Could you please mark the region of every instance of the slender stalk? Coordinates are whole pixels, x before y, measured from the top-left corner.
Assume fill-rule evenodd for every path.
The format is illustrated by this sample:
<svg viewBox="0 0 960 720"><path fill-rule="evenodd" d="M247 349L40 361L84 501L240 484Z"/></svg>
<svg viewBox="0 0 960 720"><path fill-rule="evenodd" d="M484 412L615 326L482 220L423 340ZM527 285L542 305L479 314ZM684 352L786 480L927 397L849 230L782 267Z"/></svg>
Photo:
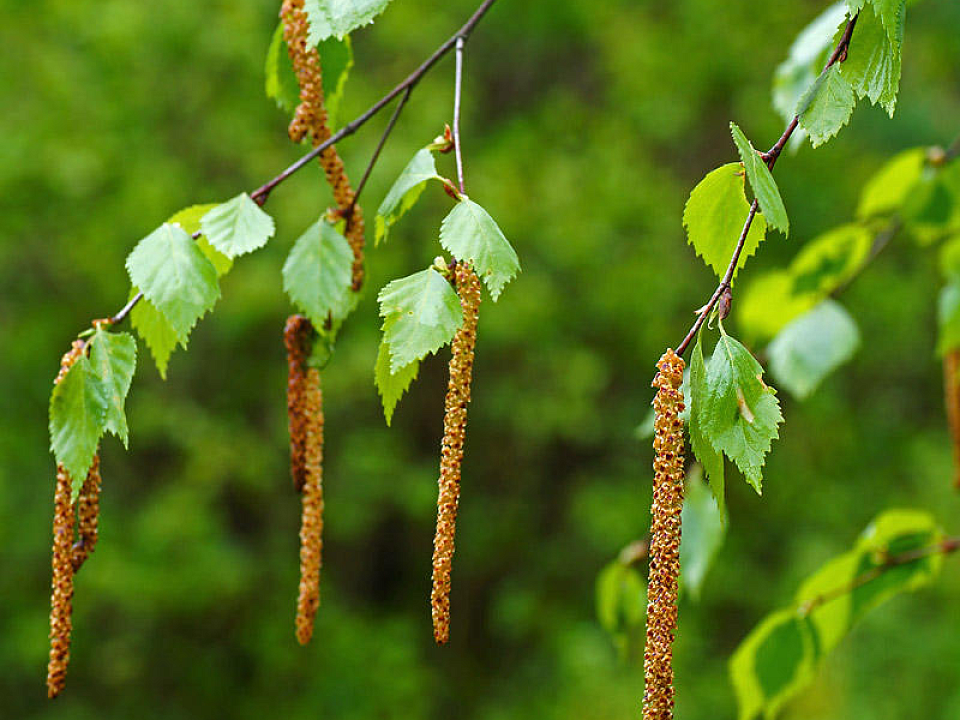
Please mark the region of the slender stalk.
<svg viewBox="0 0 960 720"><path fill-rule="evenodd" d="M403 109L412 93L413 86L407 88L406 92L402 95L387 124L375 149L366 167L362 177L358 185L351 203L344 214L348 217L351 215L379 157Z"/></svg>
<svg viewBox="0 0 960 720"><path fill-rule="evenodd" d="M462 69L465 38L461 36L456 39L456 60L455 83L453 129L453 134L459 189L461 194L465 194L462 154L462 146L460 138L460 126L462 83Z"/></svg>

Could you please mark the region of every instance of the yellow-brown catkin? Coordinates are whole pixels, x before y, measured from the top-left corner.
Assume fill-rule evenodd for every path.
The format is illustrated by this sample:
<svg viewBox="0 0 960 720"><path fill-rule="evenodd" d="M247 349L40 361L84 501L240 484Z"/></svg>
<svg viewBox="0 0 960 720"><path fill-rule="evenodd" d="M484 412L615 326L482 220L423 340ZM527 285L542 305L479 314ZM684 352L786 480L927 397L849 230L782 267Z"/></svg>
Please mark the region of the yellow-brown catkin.
<svg viewBox="0 0 960 720"><path fill-rule="evenodd" d="M954 481L954 487L960 491L960 379L957 374L960 370L960 350L954 349L945 354L943 360L944 384L944 398L954 457L955 470Z"/></svg>
<svg viewBox="0 0 960 720"><path fill-rule="evenodd" d="M684 361L671 349L667 349L657 365L659 371L652 384L657 390L654 402L655 416L653 497L651 511L651 532L646 641L644 659L645 687L642 716L644 720L670 720L673 716L674 700L672 646L677 625L677 603L680 562L681 521L684 469L683 426L680 415L684 407L680 386L683 378Z"/></svg>
<svg viewBox="0 0 960 720"><path fill-rule="evenodd" d="M77 521L78 539L73 548L72 564L74 572L78 571L89 555L94 552L98 538L99 502L101 486L100 464L99 456L95 455L92 464L85 480L79 492L77 507L78 523Z"/></svg>
<svg viewBox="0 0 960 720"><path fill-rule="evenodd" d="M467 420L467 406L470 400L472 373L481 296L479 279L470 267L462 263L456 266L456 284L465 321L452 340L452 355L449 365L448 388L445 401L444 432L440 462L438 510L433 559L433 579L431 601L434 636L438 644L446 643L450 635L450 597L452 560L455 548L455 530L460 490L461 469Z"/></svg>
<svg viewBox="0 0 960 720"><path fill-rule="evenodd" d="M323 511L324 507L322 479L323 439L324 422L322 404L322 395L319 369L307 368L304 391L304 413L306 417L305 448L305 480L302 492L302 514L300 536L300 580L296 622L296 633L300 644L307 644L313 635L314 621L320 600L319 587L322 552Z"/></svg>
<svg viewBox="0 0 960 720"><path fill-rule="evenodd" d="M69 474L62 465L58 465L54 505L53 528L51 601L49 641L50 645L47 681L48 697L54 698L61 692L65 684L70 654L74 570L73 561L74 509L71 503L72 482ZM62 359L60 369L53 383L58 384L85 351L85 342L77 339Z"/></svg>
<svg viewBox="0 0 960 720"><path fill-rule="evenodd" d="M290 463L292 479L297 493L302 491L306 477L305 455L307 423L305 404L306 363L313 329L309 319L301 315L292 315L287 320L284 332L284 341L287 352L288 374L287 397L288 419L290 442Z"/></svg>
<svg viewBox="0 0 960 720"><path fill-rule="evenodd" d="M291 139L298 142L309 134L314 148L331 138L331 134L324 102L320 57L317 48L310 45L307 38L309 23L304 7L304 0L284 0L280 14L284 29L284 37L300 88L300 102L288 129ZM352 287L355 292L361 288L364 276L363 260L364 236L364 222L361 208L354 204L354 192L351 186L342 161L334 147L330 146L320 153L319 160L333 193L334 200L341 212L351 211L347 221L346 236L354 254Z"/></svg>

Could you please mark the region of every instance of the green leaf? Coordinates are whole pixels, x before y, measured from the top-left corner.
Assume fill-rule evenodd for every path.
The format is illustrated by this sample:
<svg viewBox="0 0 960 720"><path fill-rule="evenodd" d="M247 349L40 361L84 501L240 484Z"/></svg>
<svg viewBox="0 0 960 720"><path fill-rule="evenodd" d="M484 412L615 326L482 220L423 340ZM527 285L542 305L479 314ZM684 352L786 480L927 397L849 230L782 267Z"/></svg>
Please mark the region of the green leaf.
<svg viewBox="0 0 960 720"><path fill-rule="evenodd" d="M699 598L703 582L713 560L723 541L725 533L725 525L723 513L702 479L700 471L692 471L687 473L681 523L683 528L680 551L681 580L683 589L695 599Z"/></svg>
<svg viewBox="0 0 960 720"><path fill-rule="evenodd" d="M428 148L423 148L417 152L391 187L378 210L376 220L375 243L385 240L389 230L418 200L429 180L434 179L443 183L444 179L437 173L434 156Z"/></svg>
<svg viewBox="0 0 960 720"><path fill-rule="evenodd" d="M71 477L75 496L86 477L106 425L107 400L104 389L87 357L83 354L73 365L61 382L54 387L51 397L49 412L49 427L51 439L51 448L58 462L63 465Z"/></svg>
<svg viewBox="0 0 960 720"><path fill-rule="evenodd" d="M101 328L96 331L91 341L90 358L91 365L102 386L105 403L105 430L111 432L121 440L126 448L128 442L128 430L125 412L125 401L132 381L136 363L136 340L126 332L110 333Z"/></svg>
<svg viewBox="0 0 960 720"><path fill-rule="evenodd" d="M868 256L873 243L873 236L867 228L858 224L847 224L829 230L803 246L790 265L789 270L794 279L793 289L796 294L815 293L822 297L832 292L852 278L860 268Z"/></svg>
<svg viewBox="0 0 960 720"><path fill-rule="evenodd" d="M690 368L690 414L688 428L693 452L703 467L720 514L724 514L725 498L724 462L722 452L712 445L705 435L704 420L702 411L704 399L709 391L706 381L706 372L701 343L701 338L699 334L692 353Z"/></svg>
<svg viewBox="0 0 960 720"><path fill-rule="evenodd" d="M792 273L782 270L768 273L757 278L747 285L734 304L740 325L749 337L759 340L765 340L774 337L790 320L801 315L816 304L820 298L819 293L799 292L796 288L796 279Z"/></svg>
<svg viewBox="0 0 960 720"><path fill-rule="evenodd" d="M910 195L913 187L920 180L925 164L925 152L923 148L914 148L899 153L878 170L865 185L859 201L857 216L862 219L886 215L898 211Z"/></svg>
<svg viewBox="0 0 960 720"><path fill-rule="evenodd" d="M941 355L960 347L960 278L952 278L943 288L940 293L938 303L938 310L939 332L937 349Z"/></svg>
<svg viewBox="0 0 960 720"><path fill-rule="evenodd" d="M761 494L762 466L773 439L778 438L778 425L783 420L774 390L762 382L762 368L749 351L733 338L722 332L707 369L706 384L702 408L703 432L708 442L721 451L734 462L757 492Z"/></svg>
<svg viewBox="0 0 960 720"><path fill-rule="evenodd" d="M451 341L463 321L462 311L459 298L447 280L432 267L411 275L391 282L379 292L380 315L384 317L384 341L389 346L391 374L397 374L411 363L421 359Z"/></svg>
<svg viewBox="0 0 960 720"><path fill-rule="evenodd" d="M313 45L332 36L342 38L353 30L369 23L386 8L391 0L305 0L304 7L310 23L308 41Z"/></svg>
<svg viewBox="0 0 960 720"><path fill-rule="evenodd" d="M130 313L131 325L147 345L150 350L161 377L165 379L170 356L178 343L186 348L186 338L181 340L176 331L159 311L144 297L138 303ZM139 291L135 286L131 292L131 298Z"/></svg>
<svg viewBox="0 0 960 720"><path fill-rule="evenodd" d="M777 336L768 348L771 371L779 383L799 399L804 399L832 372L850 359L859 347L860 336L855 322L844 308L833 300L827 299L808 312L789 323Z"/></svg>
<svg viewBox="0 0 960 720"><path fill-rule="evenodd" d="M849 121L856 103L856 98L853 88L841 74L839 65L835 64L820 75L799 101L798 112L801 127L809 134L813 147L817 147L836 135Z"/></svg>
<svg viewBox="0 0 960 720"><path fill-rule="evenodd" d="M835 66L839 72L849 83L859 98L869 97L873 104L880 103L892 118L895 110L901 72L901 61L900 38L895 42L891 42L878 17L871 8L866 8L859 14L854 41L850 44L846 61ZM902 34L902 23L899 30Z"/></svg>
<svg viewBox="0 0 960 720"><path fill-rule="evenodd" d="M389 344L384 340L380 342L375 368L375 383L381 397L386 423L390 427L396 405L418 374L420 361L416 360L400 368L395 372L391 372ZM384 322L384 335L388 334L399 317L394 314Z"/></svg>
<svg viewBox="0 0 960 720"><path fill-rule="evenodd" d="M728 163L708 173L692 191L684 209L683 224L687 231L688 242L721 279L729 264L739 239L749 208L745 193L745 176L740 163ZM762 215L754 219L743 248L734 275L743 266L765 237L766 222Z"/></svg>
<svg viewBox="0 0 960 720"><path fill-rule="evenodd" d="M898 51L902 42L905 17L905 0L870 0L887 34L889 42L895 45ZM858 21L858 32L859 30L859 19Z"/></svg>
<svg viewBox="0 0 960 720"><path fill-rule="evenodd" d="M731 657L729 670L739 706L738 720L751 720L762 712L768 718L774 718L786 702L813 679L815 667L815 635L809 620L798 616L794 610L783 610L770 615L750 633Z"/></svg>
<svg viewBox="0 0 960 720"><path fill-rule="evenodd" d="M732 135L745 169L750 186L769 225L781 231L785 236L789 236L789 222L786 211L777 186L766 164L737 125L731 122L730 126Z"/></svg>
<svg viewBox="0 0 960 720"><path fill-rule="evenodd" d="M178 224L188 234L192 236L201 230L201 218L218 205L215 203L190 206L179 211L166 221L171 224ZM232 268L233 260L223 254L212 246L204 235L200 235L195 241L198 247L204 255L215 267L218 277L222 277Z"/></svg>
<svg viewBox="0 0 960 720"><path fill-rule="evenodd" d="M643 578L635 568L622 562L618 559L608 564L599 574L596 581L596 609L598 621L603 629L613 637L621 652L625 652L630 639L641 631L646 613L647 589Z"/></svg>
<svg viewBox="0 0 960 720"><path fill-rule="evenodd" d="M318 44L318 49L322 71L322 85L324 93L324 105L327 111L328 123L332 129L336 127L347 80L354 63L354 58L351 39L348 35L341 38L330 37L323 40Z"/></svg>
<svg viewBox="0 0 960 720"><path fill-rule="evenodd" d="M265 90L267 97L273 99L279 108L288 112L292 113L299 103L299 84L288 51L283 34L283 26L282 21L277 27L273 35L266 55L264 72L265 76Z"/></svg>
<svg viewBox="0 0 960 720"><path fill-rule="evenodd" d="M471 262L479 277L485 282L493 300L497 300L505 284L515 277L520 268L517 254L491 216L479 205L464 196L444 219L441 225L440 244L459 260Z"/></svg>
<svg viewBox="0 0 960 720"><path fill-rule="evenodd" d="M164 316L176 332L180 341L184 342L199 318L213 307L220 294L216 270L185 231L178 226L166 223L138 243L127 259L126 265L132 284L140 288L146 297Z"/></svg>
<svg viewBox="0 0 960 720"><path fill-rule="evenodd" d="M316 328L323 328L329 316L335 322L344 319L354 307L351 289L353 254L348 242L327 220L320 219L308 228L295 243L283 267L283 287L295 305L306 314Z"/></svg>
<svg viewBox="0 0 960 720"><path fill-rule="evenodd" d="M204 233L211 245L229 258L234 258L263 247L275 232L274 220L266 213L244 192L228 201L216 206L203 216L201 224Z"/></svg>

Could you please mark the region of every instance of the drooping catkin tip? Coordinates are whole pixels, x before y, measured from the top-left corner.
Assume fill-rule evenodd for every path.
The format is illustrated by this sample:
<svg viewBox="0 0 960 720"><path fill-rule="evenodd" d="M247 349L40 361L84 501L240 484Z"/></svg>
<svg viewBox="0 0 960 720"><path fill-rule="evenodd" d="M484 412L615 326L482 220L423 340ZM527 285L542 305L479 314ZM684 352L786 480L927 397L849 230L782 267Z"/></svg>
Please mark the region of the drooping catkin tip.
<svg viewBox="0 0 960 720"><path fill-rule="evenodd" d="M73 579L74 573L72 561L74 516L71 501L71 478L62 464L58 469L54 506L50 627L49 636L50 643L47 680L48 698L55 698L64 688L70 656L72 624Z"/></svg>
<svg viewBox="0 0 960 720"><path fill-rule="evenodd" d="M300 536L300 580L296 621L296 637L303 646L309 642L313 634L315 617L320 603L320 573L322 562L322 540L324 503L322 481L323 437L324 424L320 372L315 368L309 368L306 373L304 408L306 420L305 447L305 481L302 492L302 512Z"/></svg>

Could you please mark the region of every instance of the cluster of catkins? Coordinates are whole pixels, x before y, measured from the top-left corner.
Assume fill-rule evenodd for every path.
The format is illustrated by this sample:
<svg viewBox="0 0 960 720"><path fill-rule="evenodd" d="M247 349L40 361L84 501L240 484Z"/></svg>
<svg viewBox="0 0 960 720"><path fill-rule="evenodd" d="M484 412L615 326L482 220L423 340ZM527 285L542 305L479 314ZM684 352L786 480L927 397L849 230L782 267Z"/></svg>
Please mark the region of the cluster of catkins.
<svg viewBox="0 0 960 720"><path fill-rule="evenodd" d="M672 647L677 624L677 608L684 470L683 425L680 415L684 408L683 397L680 387L683 379L684 362L672 349L668 349L657 363L658 372L652 384L657 390L654 402L655 417L653 498L651 512L651 531L646 640L644 659L645 689L643 700L643 720L668 720L673 717L674 700Z"/></svg>
<svg viewBox="0 0 960 720"><path fill-rule="evenodd" d="M54 505L52 561L52 586L49 640L50 645L47 680L48 698L56 697L64 689L70 656L74 583L74 575L95 547L98 535L99 501L101 481L98 455L95 455L87 475L80 489L76 504L72 502L72 479L63 465L58 465ZM76 340L62 359L60 369L54 383L59 384L73 365L87 350L84 341ZM75 525L78 539L74 541Z"/></svg>
<svg viewBox="0 0 960 720"><path fill-rule="evenodd" d="M302 509L300 536L300 579L296 621L296 634L300 644L307 644L312 637L315 617L319 604L319 584L322 559L323 499L322 475L323 435L324 424L320 370L307 364L314 329L308 319L297 314L288 318L284 334L288 364L288 390L287 395L291 460L291 472L296 490L301 493Z"/></svg>
<svg viewBox="0 0 960 720"><path fill-rule="evenodd" d="M300 101L288 129L289 137L296 143L309 135L314 148L326 142L331 136L324 100L321 63L318 49L308 42L309 23L303 0L284 0L280 13L283 24L283 31L288 50L300 87ZM355 204L354 195L342 161L334 147L330 146L320 153L319 160L333 193L334 199L347 224L346 235L354 254L352 288L356 292L361 288L364 276L363 259L364 237L364 222L361 208Z"/></svg>
<svg viewBox="0 0 960 720"><path fill-rule="evenodd" d="M469 402L481 293L480 281L470 266L461 262L454 269L456 284L464 319L452 342L452 354L449 364L448 388L445 401L444 432L440 462L438 510L433 559L433 580L431 600L434 635L437 644L445 644L449 637L450 611L451 566L455 547L455 527L460 491L461 468L467 419L467 406Z"/></svg>

